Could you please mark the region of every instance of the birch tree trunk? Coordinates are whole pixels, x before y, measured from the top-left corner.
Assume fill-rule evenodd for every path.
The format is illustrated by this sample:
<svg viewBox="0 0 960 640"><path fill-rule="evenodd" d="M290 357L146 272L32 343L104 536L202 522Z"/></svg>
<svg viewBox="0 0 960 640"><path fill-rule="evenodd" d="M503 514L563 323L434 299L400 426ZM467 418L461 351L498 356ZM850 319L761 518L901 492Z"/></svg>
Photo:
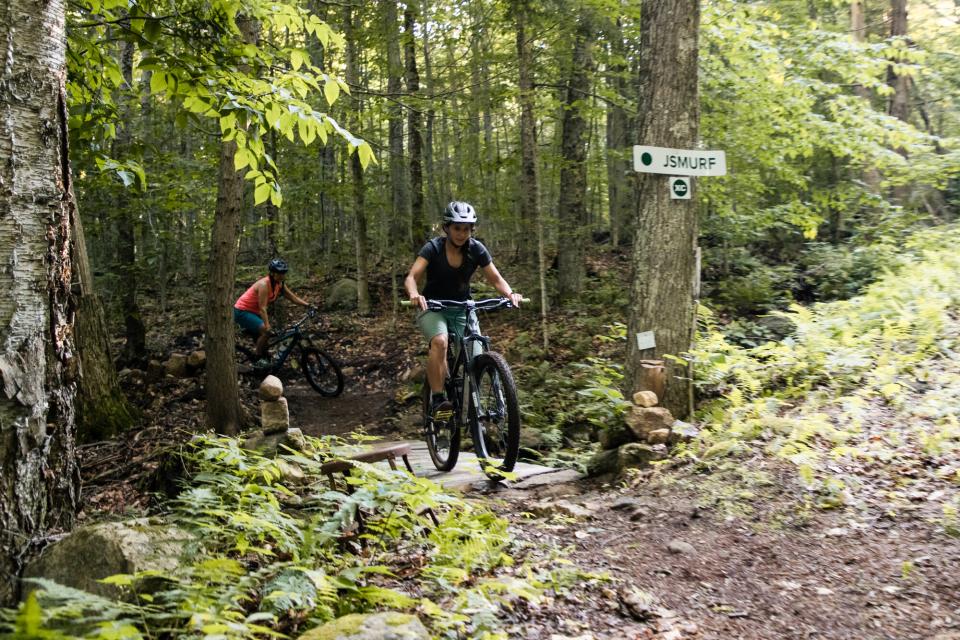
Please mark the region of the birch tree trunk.
<svg viewBox="0 0 960 640"><path fill-rule="evenodd" d="M209 278L206 314L206 393L208 426L217 433L232 435L239 433L243 417L239 399L238 375L236 363L233 312L237 248L244 188L243 174L235 169L234 157L237 149L236 141L230 140L221 143L218 190L215 215L211 234ZM256 21L238 15L237 23L246 42L255 43L258 37L259 26Z"/></svg>
<svg viewBox="0 0 960 640"><path fill-rule="evenodd" d="M632 261L631 288L624 390L628 398L635 390L642 359L661 358L667 353L678 357L690 348L694 317L693 297L696 263L697 223L696 200L670 200L667 176L643 173L639 175ZM640 63L639 140L641 144L691 150L697 141L699 121L697 68L698 52L699 0L650 0L645 3L641 19ZM667 359L667 386L662 404L677 416L686 416L688 404L685 366ZM656 347L639 350L636 333L653 331Z"/></svg>
<svg viewBox="0 0 960 640"><path fill-rule="evenodd" d="M586 10L581 9L576 30L569 77L563 109L561 153L560 190L558 207L559 221L558 271L558 297L562 303L571 301L580 293L585 270L584 263L584 244L587 238L586 184L587 132L587 122L584 114L590 89L590 75L592 71L592 22Z"/></svg>
<svg viewBox="0 0 960 640"><path fill-rule="evenodd" d="M74 446L74 406L78 368L73 342L74 302L71 298L71 217L76 205L72 197L68 148L65 88L65 4L60 0L41 2L10 0L0 7L0 37L5 52L0 73L0 180L0 281L4 294L0 307L0 373L3 391L0 397L0 574L0 604L9 605L14 601L24 553L34 538L50 527L69 528L73 524L80 484Z"/></svg>

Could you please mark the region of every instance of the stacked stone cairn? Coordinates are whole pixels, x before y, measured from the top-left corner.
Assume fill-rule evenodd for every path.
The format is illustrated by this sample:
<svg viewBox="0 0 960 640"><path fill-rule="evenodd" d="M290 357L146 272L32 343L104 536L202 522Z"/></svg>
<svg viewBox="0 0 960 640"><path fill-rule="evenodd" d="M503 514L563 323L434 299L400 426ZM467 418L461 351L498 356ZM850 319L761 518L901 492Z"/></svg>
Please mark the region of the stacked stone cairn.
<svg viewBox="0 0 960 640"><path fill-rule="evenodd" d="M287 399L283 395L283 384L276 376L268 375L261 383L259 389L261 416L261 430L266 435L288 431L290 425Z"/></svg>
<svg viewBox="0 0 960 640"><path fill-rule="evenodd" d="M588 475L620 474L627 468L646 468L652 461L665 458L667 445L676 443L672 429L676 421L668 409L658 406L659 398L655 392L647 390L640 390L633 395L632 404L625 414L622 422L608 425L600 434L599 439L601 451L594 456L588 464Z"/></svg>

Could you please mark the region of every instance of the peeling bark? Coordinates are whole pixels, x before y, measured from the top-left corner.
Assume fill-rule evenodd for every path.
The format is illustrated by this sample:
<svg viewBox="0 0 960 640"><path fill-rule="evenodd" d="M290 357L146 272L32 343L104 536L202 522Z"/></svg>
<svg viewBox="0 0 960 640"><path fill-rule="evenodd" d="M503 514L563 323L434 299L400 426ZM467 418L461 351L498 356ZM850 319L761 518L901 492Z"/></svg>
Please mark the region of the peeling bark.
<svg viewBox="0 0 960 640"><path fill-rule="evenodd" d="M42 3L13 0L0 8L0 45L4 52L0 82L0 285L5 293L0 310L0 488L0 604L11 604L17 594L17 580L24 553L33 539L51 527L72 526L80 485L74 447L74 404L77 370L73 341L74 308L71 293L71 196L66 124L65 71L65 4L59 0Z"/></svg>

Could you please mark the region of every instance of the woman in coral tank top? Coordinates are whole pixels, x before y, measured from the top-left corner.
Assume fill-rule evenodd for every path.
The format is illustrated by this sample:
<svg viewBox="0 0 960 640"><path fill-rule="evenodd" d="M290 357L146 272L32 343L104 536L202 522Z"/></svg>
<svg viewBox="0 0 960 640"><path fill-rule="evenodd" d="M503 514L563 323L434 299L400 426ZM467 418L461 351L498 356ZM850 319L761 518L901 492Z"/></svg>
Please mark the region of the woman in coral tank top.
<svg viewBox="0 0 960 640"><path fill-rule="evenodd" d="M256 355L262 359L266 358L270 326L268 314L268 306L281 295L301 306L308 307L309 303L298 296L284 285L284 281L289 268L288 264L282 259L272 259L268 266L268 276L261 278L245 291L236 302L234 306L234 320L241 328L256 339Z"/></svg>

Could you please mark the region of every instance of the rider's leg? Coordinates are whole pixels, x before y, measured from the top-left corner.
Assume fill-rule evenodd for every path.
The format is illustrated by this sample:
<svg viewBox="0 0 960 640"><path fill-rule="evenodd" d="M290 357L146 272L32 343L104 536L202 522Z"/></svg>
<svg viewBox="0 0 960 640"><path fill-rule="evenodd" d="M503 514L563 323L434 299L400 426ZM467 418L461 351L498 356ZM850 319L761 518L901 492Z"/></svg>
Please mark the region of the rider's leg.
<svg viewBox="0 0 960 640"><path fill-rule="evenodd" d="M266 357L269 337L269 334L265 324L261 324L259 328L259 334L257 338L255 351L257 356L260 358Z"/></svg>
<svg viewBox="0 0 960 640"><path fill-rule="evenodd" d="M444 389L444 383L447 373L447 369L446 354L448 342L448 334L441 333L434 336L430 341L427 362L427 378L433 395L442 394Z"/></svg>

